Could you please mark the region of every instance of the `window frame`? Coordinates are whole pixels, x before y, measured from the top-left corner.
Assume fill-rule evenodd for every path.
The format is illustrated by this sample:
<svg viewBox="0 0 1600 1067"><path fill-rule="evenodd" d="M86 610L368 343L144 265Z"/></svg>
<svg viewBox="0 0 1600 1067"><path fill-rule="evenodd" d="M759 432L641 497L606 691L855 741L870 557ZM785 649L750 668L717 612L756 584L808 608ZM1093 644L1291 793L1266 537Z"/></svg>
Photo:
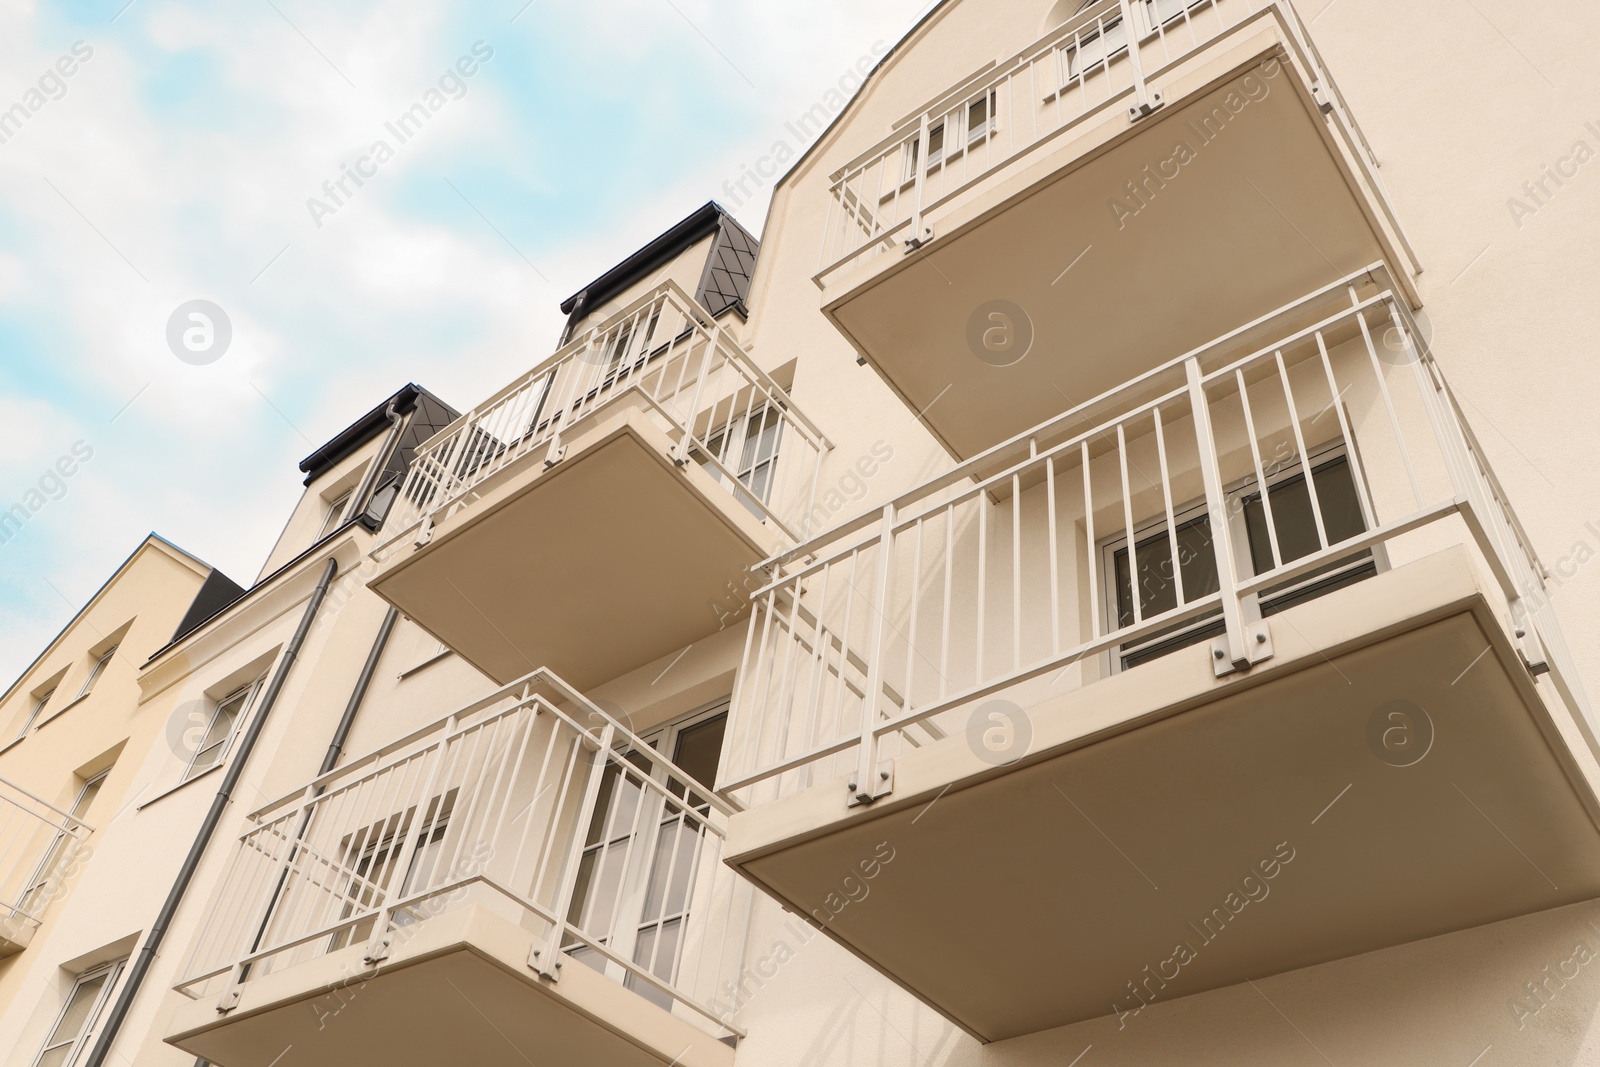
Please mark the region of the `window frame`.
<svg viewBox="0 0 1600 1067"><path fill-rule="evenodd" d="M262 681L258 678L215 701L201 737L202 745L190 755L180 782L187 783L223 763L242 724L251 712ZM205 739L211 735L222 709L237 699L241 699L238 711L225 736L209 745L204 745ZM215 760L203 766L198 765L201 755L211 751L218 752Z"/></svg>
<svg viewBox="0 0 1600 1067"><path fill-rule="evenodd" d="M319 543L338 529L341 525L345 514L349 509L355 495L355 489L353 487L344 491L328 505L328 510L324 517L322 525L312 543Z"/></svg>
<svg viewBox="0 0 1600 1067"><path fill-rule="evenodd" d="M62 831L57 834L27 883L23 893L18 897L18 909L36 919L42 917L34 913L32 900L34 895L46 889L50 885L54 868L61 862L63 846L70 836L68 832ZM84 817L102 788L111 771L109 767L82 780L81 784L67 813L78 827L85 827Z"/></svg>
<svg viewBox="0 0 1600 1067"><path fill-rule="evenodd" d="M89 694L118 650L120 644L113 644L99 655L90 668L81 688L74 701L81 699Z"/></svg>
<svg viewBox="0 0 1600 1067"><path fill-rule="evenodd" d="M89 1041L96 1035L101 1016L128 961L127 956L117 960L91 968L77 974L39 1049L31 1061L31 1067L40 1067L48 1054L63 1048L68 1050L60 1067L73 1067ZM84 985L102 977L106 979L83 1019L83 1024L70 1041L55 1040L59 1037L57 1032L66 1019L78 992Z"/></svg>
<svg viewBox="0 0 1600 1067"><path fill-rule="evenodd" d="M22 740L39 720L43 712L56 693L59 689L59 683L37 697L37 698L31 711L24 721L21 728L13 739L12 743Z"/></svg>
<svg viewBox="0 0 1600 1067"><path fill-rule="evenodd" d="M650 812L634 808L629 819L638 831L616 826L618 810L627 811L630 805L611 801L597 841L585 844L579 856L597 855L588 884L592 890L605 884L601 874L608 855L621 848L621 870L617 873L613 899L596 896L592 901L609 906L610 928L592 932L584 927L583 914L592 900L574 893L567 917L568 926L669 985L676 980L684 944L681 936L696 908L693 878L686 885L681 908L671 908L672 886L666 885L666 895L653 916L648 915L650 890L656 881L660 842L669 831L675 835L685 819L684 812L670 810L667 802L642 786L634 786L634 805L649 805ZM642 768L634 756L648 761L663 754L674 763L678 743L688 732L721 718L726 726L732 695L719 699L639 735L649 751L632 750L618 754L640 774L651 777L686 806L705 816L710 806L657 760ZM663 1007L663 994L631 971L590 950L583 940L572 936L562 951L615 979L631 991ZM663 977L650 965L661 961L636 958L647 929L656 935L675 923L679 934L668 977ZM581 829L587 838L593 827ZM714 790L716 783L700 783Z"/></svg>
<svg viewBox="0 0 1600 1067"><path fill-rule="evenodd" d="M1268 617L1319 585L1361 580L1354 576L1370 566L1376 574L1390 569L1383 544L1332 557L1327 564L1301 577L1274 585L1243 598L1248 619ZM1235 575L1256 575L1246 516L1246 501L1262 494L1253 471L1223 487ZM1160 646L1171 645L1170 652L1188 646L1180 641L1188 636L1193 644L1205 639L1220 619L1220 607L1172 628L1134 642L1119 645L1109 651L1113 674L1130 668L1125 661ZM1365 471L1356 465L1353 449L1340 437L1306 449L1306 454L1285 462L1267 475L1265 492L1303 476L1314 476L1317 469L1344 458L1353 482ZM1126 530L1100 542L1097 548L1102 581L1100 610L1106 634L1120 629L1121 609L1116 573L1116 555L1130 544ZM1164 510L1135 524L1129 556L1131 587L1138 595L1137 545L1168 525ZM1181 527L1206 513L1206 502L1202 496L1172 508L1174 527ZM1368 487L1358 484L1357 494L1370 494Z"/></svg>

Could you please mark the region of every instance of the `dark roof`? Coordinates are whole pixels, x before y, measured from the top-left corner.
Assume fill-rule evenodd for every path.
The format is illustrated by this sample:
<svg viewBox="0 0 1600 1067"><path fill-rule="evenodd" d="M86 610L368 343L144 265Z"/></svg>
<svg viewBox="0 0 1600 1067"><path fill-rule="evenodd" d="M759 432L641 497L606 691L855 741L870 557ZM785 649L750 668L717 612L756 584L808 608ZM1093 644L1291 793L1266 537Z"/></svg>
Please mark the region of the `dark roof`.
<svg viewBox="0 0 1600 1067"><path fill-rule="evenodd" d="M714 201L710 201L560 304L562 312L570 316L605 302L634 283L639 279L679 255L698 241L720 230L737 232L743 238L737 243L759 247L759 242L740 226L727 211Z"/></svg>
<svg viewBox="0 0 1600 1067"><path fill-rule="evenodd" d="M451 412L450 419L457 417L453 410L428 391L413 383L408 383L299 463L299 469L307 475L304 483L308 485L389 427L386 411L392 403L398 415L407 415L416 407L420 398L427 397L444 410Z"/></svg>

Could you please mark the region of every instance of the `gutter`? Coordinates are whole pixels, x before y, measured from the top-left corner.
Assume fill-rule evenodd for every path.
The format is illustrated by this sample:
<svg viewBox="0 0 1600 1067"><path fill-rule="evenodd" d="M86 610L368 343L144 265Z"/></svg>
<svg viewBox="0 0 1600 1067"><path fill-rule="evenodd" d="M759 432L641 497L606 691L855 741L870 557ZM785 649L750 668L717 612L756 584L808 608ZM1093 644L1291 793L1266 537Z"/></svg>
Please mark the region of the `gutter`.
<svg viewBox="0 0 1600 1067"><path fill-rule="evenodd" d="M84 1067L104 1067L113 1045L227 807L266 722L280 694L338 569L337 560L329 559L319 582L264 694L261 703L244 735L180 870L133 964L91 1052L84 1062Z"/></svg>

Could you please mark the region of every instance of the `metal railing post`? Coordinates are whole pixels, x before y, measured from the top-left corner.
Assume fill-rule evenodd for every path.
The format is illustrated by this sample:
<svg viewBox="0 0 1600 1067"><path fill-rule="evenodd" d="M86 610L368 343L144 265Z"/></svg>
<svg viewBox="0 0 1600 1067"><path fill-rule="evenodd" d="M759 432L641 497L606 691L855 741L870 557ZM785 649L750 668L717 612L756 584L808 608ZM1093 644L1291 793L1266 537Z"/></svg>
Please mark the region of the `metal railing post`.
<svg viewBox="0 0 1600 1067"><path fill-rule="evenodd" d="M1145 28L1136 13L1136 6L1144 6L1137 0L1120 0L1121 18L1127 40L1128 58L1135 88L1135 102L1129 109L1130 121L1137 121L1161 107L1164 101L1160 93L1150 94L1142 67L1141 40ZM1111 60L1110 49L1105 47L1106 56L1104 61L1109 69ZM1109 29L1102 21L1101 37L1103 42Z"/></svg>
<svg viewBox="0 0 1600 1067"><path fill-rule="evenodd" d="M695 440L694 426L699 413L705 382L712 372L712 360L718 357L725 329L719 324L708 332L701 331L706 340L702 365L696 377L695 385L686 414L681 425L682 435L677 447L677 454L673 457L678 466L685 466L690 462Z"/></svg>
<svg viewBox="0 0 1600 1067"><path fill-rule="evenodd" d="M887 626L888 597L891 589L893 556L892 551L896 508L892 503L885 506L879 540L879 566L873 601L872 635L869 645L868 673L863 695L863 707L857 771L849 785L851 806L870 804L892 791L892 770L879 765L878 698L883 686L884 639Z"/></svg>
<svg viewBox="0 0 1600 1067"><path fill-rule="evenodd" d="M928 113L921 117L918 138L918 148L914 161L913 209L910 221L910 231L905 243L907 253L915 251L928 241L932 235L923 220L925 178L929 164L928 155L930 148L930 123ZM947 142L949 132L947 127Z"/></svg>
<svg viewBox="0 0 1600 1067"><path fill-rule="evenodd" d="M542 946L533 948L528 964L544 978L553 981L560 978L562 948L583 851L586 846L586 836L597 805L599 792L607 770L607 763L616 733L616 724L608 721L601 734L591 767L591 774L572 832L572 840L563 859L558 892L551 913L553 917L549 936ZM579 734L579 744L589 737L585 731Z"/></svg>
<svg viewBox="0 0 1600 1067"><path fill-rule="evenodd" d="M1198 359L1190 358L1185 365L1211 533L1226 635L1212 642L1214 672L1219 676L1245 670L1271 654L1270 638L1265 623L1246 624L1243 601L1239 594L1236 562L1227 498L1219 464L1209 404Z"/></svg>

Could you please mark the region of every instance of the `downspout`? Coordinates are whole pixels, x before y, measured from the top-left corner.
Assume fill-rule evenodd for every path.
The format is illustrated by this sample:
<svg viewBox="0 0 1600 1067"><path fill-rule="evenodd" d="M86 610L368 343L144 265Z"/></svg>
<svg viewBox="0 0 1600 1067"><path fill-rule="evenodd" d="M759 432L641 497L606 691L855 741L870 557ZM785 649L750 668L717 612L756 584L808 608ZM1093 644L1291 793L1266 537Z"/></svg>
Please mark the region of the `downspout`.
<svg viewBox="0 0 1600 1067"><path fill-rule="evenodd" d="M131 967L103 1028L83 1067L103 1067L122 1026L222 817L269 715L277 700L338 569L337 560L329 559L317 586L264 694L260 706L243 736L173 885Z"/></svg>
<svg viewBox="0 0 1600 1067"><path fill-rule="evenodd" d="M368 657L356 682L318 773L318 778L333 770L342 754L352 726L399 616L399 611L391 606L386 613ZM210 1062L202 1057L196 1060L194 1067L211 1067ZM309 810L299 832L299 836L303 836L311 817ZM278 893L282 888L281 878Z"/></svg>
<svg viewBox="0 0 1600 1067"><path fill-rule="evenodd" d="M350 519L365 514L371 502L370 497L385 466L393 454L403 427L403 419L396 409L396 404L391 401L384 412L391 426L384 443L364 474L361 485L352 497L352 510L349 514Z"/></svg>
<svg viewBox="0 0 1600 1067"><path fill-rule="evenodd" d="M318 778L333 770L342 754L353 724L399 616L398 610L391 606L386 613L367 659L358 678L318 773Z"/></svg>

